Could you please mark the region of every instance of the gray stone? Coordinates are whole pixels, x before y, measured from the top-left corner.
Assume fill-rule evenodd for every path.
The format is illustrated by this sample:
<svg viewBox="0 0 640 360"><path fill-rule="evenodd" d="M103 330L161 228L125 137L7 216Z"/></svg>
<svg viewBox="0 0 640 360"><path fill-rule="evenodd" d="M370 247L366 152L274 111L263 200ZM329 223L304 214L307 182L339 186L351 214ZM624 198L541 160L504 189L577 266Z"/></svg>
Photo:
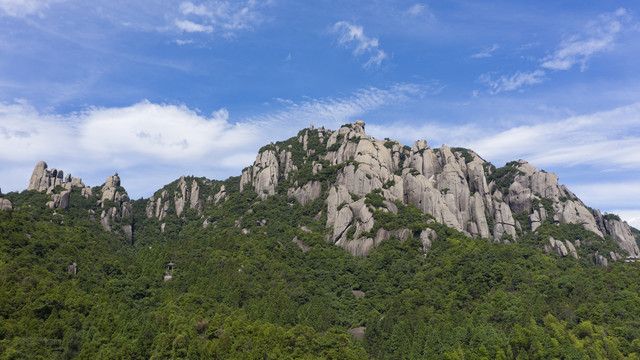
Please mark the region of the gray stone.
<svg viewBox="0 0 640 360"><path fill-rule="evenodd" d="M9 210L13 209L12 208L12 203L7 199L0 198L0 211Z"/></svg>
<svg viewBox="0 0 640 360"><path fill-rule="evenodd" d="M288 191L288 196L293 196L299 202L303 205L305 205L312 201L316 199L320 196L322 189L322 184L317 181L313 181L307 183L299 188L290 188Z"/></svg>

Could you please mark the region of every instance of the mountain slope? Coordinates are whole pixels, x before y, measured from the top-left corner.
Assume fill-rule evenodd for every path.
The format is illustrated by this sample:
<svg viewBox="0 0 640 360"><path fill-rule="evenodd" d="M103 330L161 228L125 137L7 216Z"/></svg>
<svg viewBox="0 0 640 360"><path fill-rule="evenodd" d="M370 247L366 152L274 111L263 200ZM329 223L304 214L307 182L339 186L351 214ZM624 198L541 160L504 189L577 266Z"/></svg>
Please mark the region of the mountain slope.
<svg viewBox="0 0 640 360"><path fill-rule="evenodd" d="M129 200L117 174L109 176L103 185L91 188L39 163L32 190L2 195L4 210L0 211L0 358L80 358L87 359L246 358L504 358L579 358L636 359L640 353L640 292L638 263L619 261L625 253L613 236L627 226L612 214L599 218L557 182L557 178L518 161L497 170L470 150L443 147L435 151L419 141L412 149L390 140L376 140L365 135L363 123L352 123L336 131L304 128L297 137L263 147L254 164L238 176L220 182L186 175L155 192L151 199Z"/></svg>

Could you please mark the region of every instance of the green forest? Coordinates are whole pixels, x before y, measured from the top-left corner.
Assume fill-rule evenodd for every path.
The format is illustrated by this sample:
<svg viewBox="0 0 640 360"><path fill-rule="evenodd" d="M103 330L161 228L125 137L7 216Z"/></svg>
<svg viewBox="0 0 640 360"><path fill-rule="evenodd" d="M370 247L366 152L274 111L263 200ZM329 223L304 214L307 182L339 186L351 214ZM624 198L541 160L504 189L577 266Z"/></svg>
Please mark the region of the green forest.
<svg viewBox="0 0 640 360"><path fill-rule="evenodd" d="M108 233L91 214L101 211L93 198L84 198L73 189L69 209L51 209L44 205L51 195L32 191L2 195L13 203L13 210L0 211L0 359L380 359L640 359L640 270L637 263L613 262L606 267L596 265L585 253L613 246L580 226L544 224L535 234L524 234L516 244L506 244L471 238L435 222L412 206L400 206L398 215L376 211L377 225L387 228L408 228L415 232L430 227L438 236L427 254L417 238L385 240L366 257L356 257L326 241L322 197L304 206L287 196L272 196L259 202L252 188L239 192L239 177L212 183L212 190L225 184L230 198L220 205L207 207L202 215L188 208L180 219L169 210L163 233L156 218L145 217L146 199L133 201L134 242L130 243L122 233ZM589 249L581 249L581 259L545 253L540 240L550 235L568 239L596 237ZM365 327L363 338L348 330ZM292 239L298 238L309 250L304 252ZM366 198L373 205L378 200L374 192ZM215 224L203 228L204 215ZM77 263L77 274L70 273L69 265ZM164 282L166 272L173 278Z"/></svg>

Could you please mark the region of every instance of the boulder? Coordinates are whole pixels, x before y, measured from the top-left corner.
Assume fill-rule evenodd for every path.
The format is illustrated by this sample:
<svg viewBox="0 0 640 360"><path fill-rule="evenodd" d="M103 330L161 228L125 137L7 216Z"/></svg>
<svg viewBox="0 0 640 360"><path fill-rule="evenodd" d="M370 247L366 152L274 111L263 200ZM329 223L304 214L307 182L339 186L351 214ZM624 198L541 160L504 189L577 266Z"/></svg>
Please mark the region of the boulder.
<svg viewBox="0 0 640 360"><path fill-rule="evenodd" d="M557 253L563 257L566 257L569 253L567 249L562 241L555 240L553 237L549 237L549 240L548 240L550 244L552 249L554 249Z"/></svg>
<svg viewBox="0 0 640 360"><path fill-rule="evenodd" d="M318 181L310 181L301 187L297 188L292 188L288 189L288 196L294 196L298 202L304 205L316 199L321 195L322 189L322 184Z"/></svg>
<svg viewBox="0 0 640 360"><path fill-rule="evenodd" d="M0 198L0 211L9 210L13 209L12 208L12 203L7 199Z"/></svg>

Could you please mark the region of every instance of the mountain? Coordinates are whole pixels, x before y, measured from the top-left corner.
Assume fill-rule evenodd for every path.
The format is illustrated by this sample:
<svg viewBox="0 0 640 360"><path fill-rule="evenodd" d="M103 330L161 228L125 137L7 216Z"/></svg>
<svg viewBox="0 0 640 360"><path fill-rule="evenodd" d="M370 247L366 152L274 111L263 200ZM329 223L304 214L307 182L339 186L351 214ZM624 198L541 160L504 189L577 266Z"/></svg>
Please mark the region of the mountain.
<svg viewBox="0 0 640 360"><path fill-rule="evenodd" d="M25 192L0 194L0 358L141 358L506 358L638 358L640 351L640 301L638 231L616 217L588 207L552 175L518 159L498 169L470 149L442 147L431 149L423 139L409 147L389 139L379 140L365 134L365 122L357 121L335 131L311 126L292 138L264 146L241 175L220 181L186 175L156 191L149 199L130 200L117 173L109 176L101 186L87 187L81 180L41 162L37 164Z"/></svg>

